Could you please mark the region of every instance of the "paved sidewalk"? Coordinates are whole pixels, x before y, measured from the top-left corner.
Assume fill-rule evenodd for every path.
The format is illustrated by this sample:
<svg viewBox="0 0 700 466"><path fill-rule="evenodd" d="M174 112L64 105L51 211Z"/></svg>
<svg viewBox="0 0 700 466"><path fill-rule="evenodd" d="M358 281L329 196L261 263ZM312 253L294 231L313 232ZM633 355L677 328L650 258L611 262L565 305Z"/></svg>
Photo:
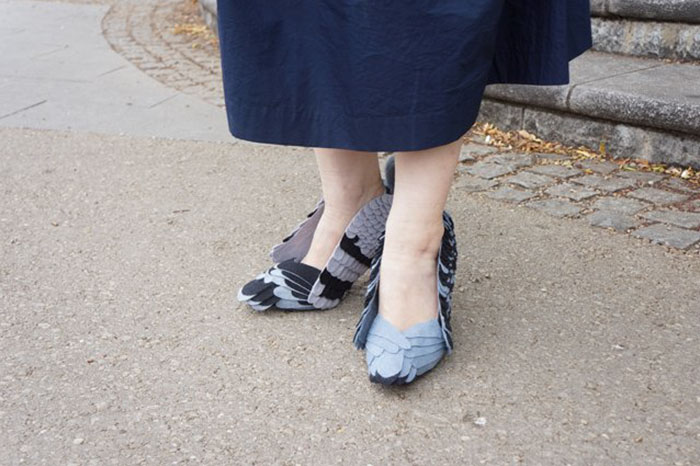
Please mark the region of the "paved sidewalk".
<svg viewBox="0 0 700 466"><path fill-rule="evenodd" d="M231 142L226 123L224 109L204 102L200 99L165 86L142 72L134 65L113 50L102 34L101 20L109 9L109 5L84 5L69 3L19 0L0 2L0 126L107 132L111 133Z"/></svg>
<svg viewBox="0 0 700 466"><path fill-rule="evenodd" d="M700 351L700 263L696 249L678 250L477 194L455 184L447 204L456 221L459 257L454 309L455 352L428 376L407 387L388 390L368 382L362 353L352 349L351 338L361 309L366 275L339 308L325 312L256 314L236 304L237 287L270 264L266 253L316 204L318 183L311 149L247 143L225 135L222 108L164 85L125 63L99 39L99 25L105 5L0 1L0 108L15 113L0 120L0 461L4 464L363 464L692 465L700 463ZM89 35L91 52L70 53L81 41L78 32ZM173 96L155 107L137 104L150 96ZM76 94L80 90L108 89L102 94ZM62 58L38 57L53 48ZM480 162L465 162L464 171Z"/></svg>

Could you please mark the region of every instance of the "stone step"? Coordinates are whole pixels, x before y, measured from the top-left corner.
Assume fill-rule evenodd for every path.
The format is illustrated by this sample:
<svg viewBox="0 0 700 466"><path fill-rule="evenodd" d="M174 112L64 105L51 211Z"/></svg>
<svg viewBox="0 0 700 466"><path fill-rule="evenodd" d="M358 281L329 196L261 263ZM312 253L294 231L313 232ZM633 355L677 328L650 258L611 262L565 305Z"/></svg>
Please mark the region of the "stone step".
<svg viewBox="0 0 700 466"><path fill-rule="evenodd" d="M570 84L559 86L539 86L504 84L487 85L478 120L490 122L505 130L524 129L546 139L598 149L601 142L605 142L607 150L614 157L630 157L700 168L700 65L672 63L654 59L624 56L592 51L588 51L570 62Z"/></svg>
<svg viewBox="0 0 700 466"><path fill-rule="evenodd" d="M634 19L649 19L657 21L665 21L680 22L694 24L700 24L700 0L591 0L591 12L593 16L610 17L620 17Z"/></svg>
<svg viewBox="0 0 700 466"><path fill-rule="evenodd" d="M690 61L700 61L700 25L694 24L619 19L592 17L593 50L605 52L616 53L646 57L675 59Z"/></svg>
<svg viewBox="0 0 700 466"><path fill-rule="evenodd" d="M591 0L593 43L593 50L639 56L696 61L700 61L700 0Z"/></svg>

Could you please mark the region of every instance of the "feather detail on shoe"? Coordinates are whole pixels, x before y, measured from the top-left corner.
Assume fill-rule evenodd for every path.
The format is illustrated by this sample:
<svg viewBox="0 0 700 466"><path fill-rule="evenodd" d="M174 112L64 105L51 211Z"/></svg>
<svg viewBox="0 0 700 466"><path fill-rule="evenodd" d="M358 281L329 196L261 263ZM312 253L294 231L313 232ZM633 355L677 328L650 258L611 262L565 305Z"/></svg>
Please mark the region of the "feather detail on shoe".
<svg viewBox="0 0 700 466"><path fill-rule="evenodd" d="M309 301L319 308L327 308L336 306L355 281L370 267L372 258L376 255L379 245L379 238L384 230L384 226L392 203L393 195L386 193L369 201L353 218L310 292Z"/></svg>
<svg viewBox="0 0 700 466"><path fill-rule="evenodd" d="M295 227L280 243L273 246L269 254L274 263L278 263L290 259L301 261L308 251L312 241L314 233L322 215L325 203L323 197L317 201L315 208L307 214L306 218Z"/></svg>
<svg viewBox="0 0 700 466"><path fill-rule="evenodd" d="M327 309L337 306L356 280L370 267L372 259L377 252L393 198L394 176L394 163L392 155L387 161L385 169L385 192L371 200L358 211L348 225L343 235L322 270L300 262L307 253L324 208L324 200L320 199L313 210L278 244L271 249L270 256L278 264L261 273L240 289L237 296L239 301L245 302L258 311L274 307L289 310Z"/></svg>
<svg viewBox="0 0 700 466"><path fill-rule="evenodd" d="M452 334L450 322L451 317L452 292L454 287L457 262L457 250L453 219L448 212L443 211L443 221L444 231L438 253L437 269L438 315L435 319L417 324L402 332L379 314L379 272L385 234L381 235L379 248L371 264L369 281L367 286L364 309L357 324L353 342L356 348L365 349L369 376L371 381L387 385L409 383L417 377L433 368L445 354L451 353L453 346Z"/></svg>

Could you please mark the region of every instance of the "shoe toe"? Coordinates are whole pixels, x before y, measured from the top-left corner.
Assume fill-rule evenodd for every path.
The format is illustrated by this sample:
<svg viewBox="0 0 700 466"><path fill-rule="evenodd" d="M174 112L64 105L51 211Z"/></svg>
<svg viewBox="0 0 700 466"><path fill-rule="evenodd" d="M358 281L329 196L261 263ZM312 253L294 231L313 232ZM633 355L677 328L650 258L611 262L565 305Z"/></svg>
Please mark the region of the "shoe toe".
<svg viewBox="0 0 700 466"><path fill-rule="evenodd" d="M296 262L292 258L275 265L258 275L252 280L244 285L237 293L237 298L240 302L244 302L255 310L260 311L266 310L273 306L286 310L306 310L315 308L308 301L308 294L311 286L320 272L319 270L306 264Z"/></svg>
<svg viewBox="0 0 700 466"><path fill-rule="evenodd" d="M369 377L372 382L380 383L386 385L410 383L417 377L425 373L437 365L447 352L439 324L437 319L416 325L402 332L381 316L377 315L368 333L365 348Z"/></svg>

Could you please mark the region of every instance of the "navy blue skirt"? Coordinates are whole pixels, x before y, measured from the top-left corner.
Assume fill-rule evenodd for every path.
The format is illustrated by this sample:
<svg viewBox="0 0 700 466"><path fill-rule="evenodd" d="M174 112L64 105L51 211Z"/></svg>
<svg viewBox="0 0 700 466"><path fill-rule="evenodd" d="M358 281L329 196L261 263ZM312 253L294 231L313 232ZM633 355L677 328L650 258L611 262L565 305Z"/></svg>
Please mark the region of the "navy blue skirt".
<svg viewBox="0 0 700 466"><path fill-rule="evenodd" d="M453 142L465 134L476 121L485 86L492 83L552 85L569 83L569 61L592 46L589 0L218 0L218 27L226 111L230 133L240 139L261 143L374 151L404 151L425 149Z"/></svg>

